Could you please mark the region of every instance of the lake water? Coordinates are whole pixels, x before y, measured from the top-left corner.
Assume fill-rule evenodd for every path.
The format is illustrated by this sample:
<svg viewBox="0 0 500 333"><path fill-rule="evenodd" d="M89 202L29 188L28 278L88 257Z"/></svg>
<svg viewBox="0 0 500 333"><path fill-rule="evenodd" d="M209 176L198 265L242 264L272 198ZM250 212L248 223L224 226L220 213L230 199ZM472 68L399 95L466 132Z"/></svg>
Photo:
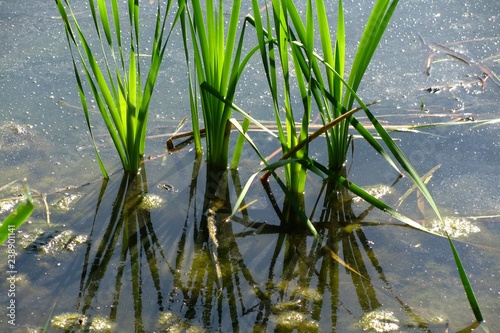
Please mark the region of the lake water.
<svg viewBox="0 0 500 333"><path fill-rule="evenodd" d="M196 161L191 144L173 155L165 153L165 140L189 110L183 51L177 34L173 37L152 103L144 172L133 181L121 175L120 165L96 112L91 114L99 148L109 171L115 171L108 183L102 181L79 100L62 23L53 2L0 1L0 186L26 177L37 201L37 210L16 235L17 248L15 298L7 295L10 287L6 249L2 251L0 332L30 332L41 329L52 316L53 331L64 326L68 331L161 332L268 332L362 332L364 324L380 317L386 331L419 332L458 332L474 322L447 240L412 229L356 200L345 200L338 217L351 223L330 223L317 207L312 219L320 230L322 243L310 237L280 233L279 220L262 186L256 181L245 200L249 207L230 221L217 225L217 240L211 238L211 217L208 213L215 185L227 197L221 215L236 201L236 193L260 164L249 146L244 152L239 173L208 174L204 162ZM364 101L383 100L370 109L388 128L456 121L458 125L420 128L423 133L393 132L393 136L422 176L434 167L428 186L444 217L455 227L456 245L491 333L500 327L499 195L500 144L498 123L483 124L478 121L498 118L500 79L483 76L485 69L492 75L500 73L500 4L496 1L412 1L401 2L367 73L360 94ZM355 140L349 179L363 186L384 190L379 184L390 185L398 175L361 140ZM273 117L264 89L263 71L253 61L241 82L236 102L258 119L267 120ZM370 1L345 2L349 49L351 56L372 5ZM431 228L433 217L431 210L414 192L401 204L400 211ZM383 199L395 208L412 183L402 178ZM310 214L321 190L321 182L312 175L306 191L306 206ZM252 134L265 153L272 153L280 144L262 134ZM20 181L0 191L0 198L14 197L19 191ZM7 307L12 298L16 303L16 326L9 325ZM314 158L324 159L319 142L312 145ZM275 183L271 185L280 207L284 198ZM333 252L363 277L333 259ZM76 11L83 21L88 21L84 5ZM137 206L140 201L152 200L151 206ZM431 56L430 76L425 74Z"/></svg>

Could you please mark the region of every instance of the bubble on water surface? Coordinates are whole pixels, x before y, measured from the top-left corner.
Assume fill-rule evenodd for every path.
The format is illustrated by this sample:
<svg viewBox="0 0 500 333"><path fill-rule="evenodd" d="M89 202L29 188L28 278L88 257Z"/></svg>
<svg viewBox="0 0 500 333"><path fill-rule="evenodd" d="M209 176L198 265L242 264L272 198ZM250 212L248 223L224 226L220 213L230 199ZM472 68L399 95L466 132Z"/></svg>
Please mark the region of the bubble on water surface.
<svg viewBox="0 0 500 333"><path fill-rule="evenodd" d="M378 332L387 332L399 330L399 320L392 311L382 310L377 310L371 312L365 313L361 318L359 323L363 331Z"/></svg>
<svg viewBox="0 0 500 333"><path fill-rule="evenodd" d="M448 234L451 238L455 238L466 237L473 233L476 233L480 232L480 228L472 223L470 219L465 218L461 217L443 217L443 223L438 220L433 220L429 229L434 232L444 235Z"/></svg>
<svg viewBox="0 0 500 333"><path fill-rule="evenodd" d="M149 210L160 208L164 202L163 198L157 195L151 194L146 194L143 198L139 206L140 209Z"/></svg>

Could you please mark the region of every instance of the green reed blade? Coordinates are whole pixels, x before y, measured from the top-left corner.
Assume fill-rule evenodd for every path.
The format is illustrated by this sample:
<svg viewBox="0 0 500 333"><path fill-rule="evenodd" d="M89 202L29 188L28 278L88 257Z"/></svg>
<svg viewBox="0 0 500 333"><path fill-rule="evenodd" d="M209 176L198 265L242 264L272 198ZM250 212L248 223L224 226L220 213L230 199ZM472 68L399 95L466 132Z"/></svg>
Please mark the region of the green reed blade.
<svg viewBox="0 0 500 333"><path fill-rule="evenodd" d="M97 147L93 133L90 119L89 112L83 87L74 58L72 58L73 67L77 83L78 91L80 99L87 125L91 138L100 169L102 174L105 179L108 179L109 177ZM120 159L123 155L118 151Z"/></svg>
<svg viewBox="0 0 500 333"><path fill-rule="evenodd" d="M201 140L198 111L199 106L198 101L198 89L194 82L197 82L196 75L196 71L193 72L190 60L188 44L189 37L188 36L187 24L191 22L186 22L187 14L186 1L182 0L179 0L179 9L181 29L182 32L185 60L187 67L189 95L191 116L194 141L196 153L197 156L201 156L202 153ZM192 27L189 31L193 32Z"/></svg>
<svg viewBox="0 0 500 333"><path fill-rule="evenodd" d="M217 98L228 106L242 115L246 119L253 123L261 129L269 134L274 137L277 137L277 135L259 121L255 119L231 101L225 98L213 87L212 87L206 82L202 82L200 86L202 89L208 92ZM233 123L233 119L230 119L231 123Z"/></svg>
<svg viewBox="0 0 500 333"><path fill-rule="evenodd" d="M121 22L119 18L119 10L118 1L113 1L111 2L112 8L112 15L114 26L114 31L118 48L120 50L119 53L122 67L124 67L124 61L122 47L121 25ZM114 52L112 52L112 56L114 56Z"/></svg>
<svg viewBox="0 0 500 333"><path fill-rule="evenodd" d="M108 43L110 46L112 43L111 31L109 23L106 2L102 1L103 0L98 0L99 5L98 6L99 14L99 18L101 19L101 23ZM94 12L92 17L96 18L96 14ZM93 8L93 5L91 0L91 8ZM115 2L117 1L113 1L111 2Z"/></svg>
<svg viewBox="0 0 500 333"><path fill-rule="evenodd" d="M271 40L275 40L275 38L272 34L273 29L271 23L270 15L268 7L267 5L265 9L266 16L266 24L267 28L265 30L260 15L260 6L257 0L253 0L252 5L254 16L255 29L258 41L262 63L270 89L269 90L272 100L275 119L280 119L279 106L277 75L275 50L272 44L267 41ZM282 143L286 142L285 132L281 121L276 121L278 136L280 142Z"/></svg>
<svg viewBox="0 0 500 333"><path fill-rule="evenodd" d="M372 195L368 193L360 187L333 171L314 160L310 159L308 162L308 168L323 178L327 177L336 181L352 192L377 208L389 214L395 218L419 230L432 234L442 236L429 230L411 219L400 213Z"/></svg>
<svg viewBox="0 0 500 333"><path fill-rule="evenodd" d="M29 217L34 210L34 206L33 202L27 182L25 180L23 188L25 199L19 203L15 209L6 217L0 225L0 244L2 244L7 240L9 236L13 231L18 229Z"/></svg>
<svg viewBox="0 0 500 333"><path fill-rule="evenodd" d="M347 120L363 137L396 171L400 172L393 160L378 142L364 126L354 117L349 117ZM340 115L348 111L340 104L339 104L337 99L327 91L325 87L321 85L318 81L314 80L312 82L320 91L324 99L330 103L336 109L341 110ZM369 112L368 108L345 80L328 64L324 63L326 69L334 74L343 84L347 91L351 93L365 112ZM315 59L316 57L321 63L323 60L319 55L315 54ZM345 153L342 152L344 159L345 161ZM377 121L373 116L373 121ZM345 126L345 124L341 124L341 126ZM335 147L328 147L329 149Z"/></svg>
<svg viewBox="0 0 500 333"><path fill-rule="evenodd" d="M107 7L107 2L104 0L97 0L97 6L99 11L99 15L96 14L94 0L89 0L89 6L90 4L96 32L101 45L103 59L105 64L104 68L106 71L108 80L110 87L110 91L112 92L115 99L117 98L117 90L113 78L112 67L109 62L105 44L102 36L100 27L97 21L100 18L101 25L106 37L107 47L109 47L115 70L118 82L122 81L121 80L116 59L112 36L112 31L109 22ZM119 22L119 19L117 6L117 0L112 0L112 10L113 20ZM120 57L123 66L123 53L121 49L121 40L117 39L120 46Z"/></svg>
<svg viewBox="0 0 500 333"><path fill-rule="evenodd" d="M485 322L483 321L484 322L480 322L478 326L483 329L484 332L486 333L490 333L489 329Z"/></svg>
<svg viewBox="0 0 500 333"><path fill-rule="evenodd" d="M344 77L345 55L345 25L343 5L341 0L339 0L338 11L338 17L335 48L334 62L337 73L339 73L341 77ZM334 91L334 95L338 101L341 101L341 98L343 90L343 85L338 76L334 76L333 81L333 87L330 88L330 90ZM328 25L328 21L326 17L326 12L323 8L318 14L319 16L321 13L322 21L322 25ZM322 50L328 50L328 45L331 45L331 43L325 43ZM322 1L320 1L320 5L324 6ZM324 33L328 33L328 29L327 31L326 28ZM330 77L330 81L332 80ZM330 63L329 61L326 62Z"/></svg>
<svg viewBox="0 0 500 333"><path fill-rule="evenodd" d="M230 167L230 169L236 170L238 167L242 152L245 140L245 137L241 134L240 134L236 142L232 159ZM242 129L245 134L248 130L250 124L250 120L248 118L244 118L242 125Z"/></svg>
<svg viewBox="0 0 500 333"><path fill-rule="evenodd" d="M291 202L291 206L295 213L306 226L311 234L315 237L317 237L318 233L307 216L304 211L296 201L294 193L291 193L288 186L284 184L274 171L275 169L283 166L287 166L294 163L298 163L304 159L293 159L281 160L271 164L269 164L261 153L256 145L247 133L243 129L237 121L233 117L230 121L234 127L238 130L257 154L261 160L266 166L262 169L250 176L250 177L243 188L234 205L232 213L227 219L236 214L254 179L261 172L266 171L270 171L284 193L288 197Z"/></svg>
<svg viewBox="0 0 500 333"><path fill-rule="evenodd" d="M471 285L464 268L457 251L449 235L447 237L451 248L462 283L468 300L476 319L480 323L484 321L484 320L478 303Z"/></svg>
<svg viewBox="0 0 500 333"><path fill-rule="evenodd" d="M348 82L355 92L357 91L367 68L375 51L398 4L398 0L377 0L364 29L353 63ZM346 92L344 99L344 104L347 108L351 108L354 101L354 97L350 93Z"/></svg>

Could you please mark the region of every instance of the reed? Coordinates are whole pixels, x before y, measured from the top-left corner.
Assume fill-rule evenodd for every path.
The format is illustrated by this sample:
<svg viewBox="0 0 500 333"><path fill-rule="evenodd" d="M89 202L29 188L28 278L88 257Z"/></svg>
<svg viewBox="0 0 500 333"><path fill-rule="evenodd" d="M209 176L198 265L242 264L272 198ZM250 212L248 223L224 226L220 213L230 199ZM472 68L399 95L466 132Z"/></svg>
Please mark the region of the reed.
<svg viewBox="0 0 500 333"><path fill-rule="evenodd" d="M290 17L289 7L294 6L292 2L273 0L271 4L272 13L265 7L265 13L264 21L261 17L261 9L258 1L254 0L252 3L255 27L262 63L272 99L273 111L279 140L283 154L290 154L290 162L282 165L285 171L285 184L287 195L284 209L285 221L294 223L297 209L303 210L303 196L306 185L307 168L297 161L308 157L308 144L297 148L297 144L307 138L308 134L312 108L311 89L311 83L308 78L300 69L299 60L295 55L299 46L293 43L291 27L289 23ZM299 106L294 103L295 93L302 102ZM308 23L312 22L312 13L306 12Z"/></svg>
<svg viewBox="0 0 500 333"><path fill-rule="evenodd" d="M242 0L237 0L232 2L229 18L226 17L224 2L220 1L207 0L206 3L199 0L179 0L179 6L182 10L181 21L188 74L191 110L194 138L197 152L201 153L201 142L199 134L198 115L199 105L198 101L200 98L206 136L206 160L209 165L218 168L226 168L229 160L230 125L229 120L232 114L232 109L230 105L234 100L237 84L244 68L253 51L246 56L242 58L242 53L246 23L245 19L238 37L238 29ZM203 83L211 88L216 94L199 87ZM223 96L225 100L220 99L217 95ZM191 40L191 45L188 45L187 40Z"/></svg>
<svg viewBox="0 0 500 333"><path fill-rule="evenodd" d="M95 143L88 108L88 98L85 92L81 69L106 126L125 172L135 173L139 170L145 147L145 137L150 103L171 30L165 35L167 21L172 5L172 0L168 0L163 10L160 1L158 1L154 33L152 40L150 60L148 68L143 70L142 59L139 58L140 40L145 37L140 34L140 10L139 1L127 0L126 9L128 14L126 20L120 15L122 3L117 0L88 0L94 27L94 32L84 32L74 14L70 3L66 0L56 0L56 4L64 23L66 35L72 58L79 95L102 174L107 179L108 175ZM93 41L89 36L93 33L98 37L100 49L92 47Z"/></svg>
<svg viewBox="0 0 500 333"><path fill-rule="evenodd" d="M293 2L276 0L271 1L274 25L271 24L271 16L266 6L266 25L262 22L258 2L253 0L254 21L265 71L273 101L275 117L284 157L282 161L267 166L261 171L267 171L267 176L279 167L285 167L286 183L285 193L297 203L297 189L305 189L305 173L310 170L329 182L334 182L343 186L376 207L409 225L426 232L430 231L369 194L361 188L346 179L342 174L350 141L349 136L349 126L353 127L373 148L387 160L390 165L399 171L394 158L427 200L438 218L442 221L440 213L431 195L411 163L359 97L357 92L365 72L391 18L399 0L377 0L363 32L349 76L349 80L344 79L345 63L345 31L342 0L339 0L336 42L332 45L330 28L324 2L320 0L315 1L316 15L312 0L306 1L305 22ZM314 135L309 136L307 131L311 113L311 102L313 96L325 127L328 156L328 167L307 156L307 148ZM459 274L469 302L476 318L480 324L483 320L480 309L457 252L450 237L446 235L449 241ZM290 100L290 79L289 60L294 66L296 79L304 109L300 131L295 129L296 123ZM392 157L386 151L361 124L350 111L355 101L359 104L390 152ZM320 33L322 55L315 53L315 25L314 16L316 16ZM281 96L278 91L276 64L281 66L284 107L280 107ZM302 219L313 235L317 235L310 221L306 217ZM284 109L285 121L280 118ZM260 154L257 148L252 142L252 147Z"/></svg>

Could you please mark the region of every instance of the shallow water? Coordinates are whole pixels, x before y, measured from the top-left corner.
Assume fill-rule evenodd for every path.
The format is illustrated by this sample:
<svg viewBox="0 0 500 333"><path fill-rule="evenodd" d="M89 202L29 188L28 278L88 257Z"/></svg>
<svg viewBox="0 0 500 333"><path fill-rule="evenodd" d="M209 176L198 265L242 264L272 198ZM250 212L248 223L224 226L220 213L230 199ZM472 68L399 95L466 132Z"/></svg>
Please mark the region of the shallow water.
<svg viewBox="0 0 500 333"><path fill-rule="evenodd" d="M170 50L152 106L147 154L153 157L145 162L145 174L131 182L117 171L106 185L102 183L79 103L63 28L52 3L0 2L0 7L0 145L1 185L26 177L32 189L46 194L51 223L47 225L45 204L38 195L36 212L17 234L16 329L9 324L7 315L0 317L0 330L26 331L44 326L51 312L57 323L75 324L67 330L89 330L100 323L115 332L146 331L241 331L360 332L367 318L383 315L402 332L444 332L448 322L450 333L468 327L474 320L461 286L447 240L430 236L400 224L356 201L344 200L344 212L353 223L343 226L322 223L319 208L313 218L322 234L322 244L309 237L281 233L278 218L261 186L256 182L245 201L251 205L230 222L221 222L240 188L258 167L257 157L247 148L238 174L208 173L203 162L197 167L191 146L164 158L166 136L188 112L181 47ZM424 5L418 1L402 2L367 75L361 95L367 101L383 99L372 111L389 125L434 123L469 117L479 120L496 118L500 87L488 78L483 88L476 76L482 76L481 68L438 53L427 77L424 73L432 42L449 47L499 74L499 5L495 2L432 1ZM492 333L500 324L500 284L498 204L500 155L497 123L475 127L471 124L421 129L428 134L394 132L401 147L422 175L439 164L428 186L445 217L458 218L481 230L455 242ZM398 176L360 140L356 140L350 179L364 186L390 185ZM259 71L256 62L242 80L238 102L258 119L272 119L259 77L252 75ZM345 2L349 36L359 36L370 5L365 2ZM401 211L429 226L433 217L429 207L419 205L415 193L403 202ZM119 163L99 121L93 121L102 155L109 170L119 170ZM412 184L403 178L383 197L393 207ZM215 185L227 184L218 190L227 197L213 221L207 209L218 204L211 194ZM311 211L322 184L313 177L306 191L306 205ZM146 195L161 199L160 207L147 209L137 206ZM0 305L5 309L12 298L6 294L10 287L6 268ZM365 280L332 259L331 250L364 276ZM269 154L279 145L264 137L255 135ZM2 192L2 198L16 195L18 187ZM323 158L319 144L314 144L315 158ZM283 200L280 190L273 186L280 208ZM63 198L76 199L68 203L60 203ZM215 222L216 238L210 236Z"/></svg>

